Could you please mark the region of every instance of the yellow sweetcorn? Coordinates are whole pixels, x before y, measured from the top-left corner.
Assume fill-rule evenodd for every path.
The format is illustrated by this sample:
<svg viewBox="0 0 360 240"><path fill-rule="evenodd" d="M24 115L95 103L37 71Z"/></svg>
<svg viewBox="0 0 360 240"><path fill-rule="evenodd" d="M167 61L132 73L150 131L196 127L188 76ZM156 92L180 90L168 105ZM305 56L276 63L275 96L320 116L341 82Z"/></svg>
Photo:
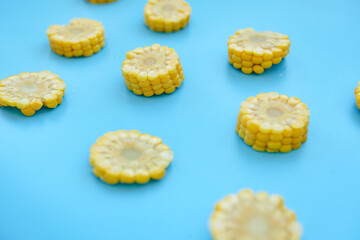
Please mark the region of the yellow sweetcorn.
<svg viewBox="0 0 360 240"><path fill-rule="evenodd" d="M11 76L0 81L0 106L10 106L19 108L24 115L31 116L35 114L35 111L45 106L49 108L56 108L62 101L65 91L65 83L61 80L57 74L53 74L48 71L42 71L38 73L34 72L29 73L27 72L20 73L19 75Z"/></svg>
<svg viewBox="0 0 360 240"><path fill-rule="evenodd" d="M128 131L120 130L115 132L110 132L99 138L91 148L90 153L90 162L93 167L93 173L104 181L109 184L116 184L120 182L130 184L135 182L141 184L147 183L151 179L159 180L165 175L165 169L170 164L173 159L173 153L167 145L162 144L162 140L158 137L151 136L147 134L140 134L140 131L132 130Z"/></svg>
<svg viewBox="0 0 360 240"><path fill-rule="evenodd" d="M250 74L253 72L260 74L264 72L264 69L270 68L273 64L277 64L281 62L282 58L286 57L289 52L290 42L288 36L282 34L269 31L263 32L257 32L250 28L238 30L235 35L232 35L228 41L228 46L229 62L236 68L241 69L243 73Z"/></svg>
<svg viewBox="0 0 360 240"><path fill-rule="evenodd" d="M178 56L174 49L159 45L154 43L151 47L137 48L132 51L128 51L126 55L127 59L123 61L122 71L125 82L129 90L133 91L136 95L143 95L148 97L165 93L170 93L174 92L176 88L180 87L184 79L183 70Z"/></svg>
<svg viewBox="0 0 360 240"><path fill-rule="evenodd" d="M104 29L101 23L94 20L92 20L85 18L80 19L73 19L70 21L70 25L52 25L47 29L47 33L49 40L51 48L54 52L60 55L67 57L78 57L83 56L87 57L99 52L104 45L105 41Z"/></svg>
<svg viewBox="0 0 360 240"><path fill-rule="evenodd" d="M116 0L88 0L90 3L97 4L112 3L110 2L118 1Z"/></svg>
<svg viewBox="0 0 360 240"><path fill-rule="evenodd" d="M263 93L259 94L255 97L250 97L245 101L241 103L240 111L238 117L236 128L236 131L242 139L243 138L246 144L251 146L257 151L280 152L288 152L300 148L301 144L307 140L307 136L310 113L306 104L301 102L297 97L290 97L273 92L270 93Z"/></svg>
<svg viewBox="0 0 360 240"><path fill-rule="evenodd" d="M191 8L188 3L182 0L149 0L145 7L145 23L151 30L161 32L171 32L178 31L183 28L187 25L190 19L191 12Z"/></svg>
<svg viewBox="0 0 360 240"><path fill-rule="evenodd" d="M289 240L299 240L302 233L302 226L297 222L295 213L284 206L284 202L282 197L277 195L269 195L264 192L259 192L255 194L250 190L242 190L237 195L233 194L226 197L215 205L215 209L210 220L210 229L214 240Z"/></svg>
<svg viewBox="0 0 360 240"><path fill-rule="evenodd" d="M359 85L359 86L358 86L355 88L355 92L356 104L359 109L360 109L360 87L360 82L358 83Z"/></svg>

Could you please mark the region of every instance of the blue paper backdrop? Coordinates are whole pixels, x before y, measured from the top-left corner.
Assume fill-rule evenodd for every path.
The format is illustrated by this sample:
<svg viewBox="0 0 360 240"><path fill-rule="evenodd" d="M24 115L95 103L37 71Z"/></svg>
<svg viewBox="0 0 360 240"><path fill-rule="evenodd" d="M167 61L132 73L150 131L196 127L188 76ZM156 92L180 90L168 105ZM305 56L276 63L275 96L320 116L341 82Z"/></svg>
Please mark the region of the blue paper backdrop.
<svg viewBox="0 0 360 240"><path fill-rule="evenodd" d="M30 118L24 117L18 109L0 108L0 240L41 240L118 239L135 240L144 239L209 240L208 220L215 203L226 195L246 188L284 195L286 206L295 210L304 228L303 240L325 239L329 240L360 239L360 193L359 182L360 111L355 107L354 90L360 78L360 38L359 23L360 2L356 0L330 1L321 0L289 1L241 1L189 0L193 10L190 25L180 32L165 34L150 31L144 24L143 15L144 0L122 0L108 5L92 5L83 0L24 0L10 1L0 0L0 79L26 71L49 70L59 75L68 84L63 104L54 110L43 109ZM94 177L88 162L90 146L104 133L121 129L136 129L162 138L173 150L175 157L164 179L144 185L123 185L109 186ZM300 149L287 154L273 154L256 152L245 144L235 132L235 125L240 104L249 96L271 91L298 97L309 106L311 113L308 140ZM148 98L136 96L125 87L120 68L127 51L156 43L174 48L179 55L184 69L185 83L174 94ZM292 44L290 53L285 61L260 75L244 75L227 62L227 40L237 29L252 27L260 31L271 30L289 35ZM97 54L88 58L64 58L53 53L50 49L45 31L50 24L66 24L74 17L85 17L101 21L106 29L106 47Z"/></svg>

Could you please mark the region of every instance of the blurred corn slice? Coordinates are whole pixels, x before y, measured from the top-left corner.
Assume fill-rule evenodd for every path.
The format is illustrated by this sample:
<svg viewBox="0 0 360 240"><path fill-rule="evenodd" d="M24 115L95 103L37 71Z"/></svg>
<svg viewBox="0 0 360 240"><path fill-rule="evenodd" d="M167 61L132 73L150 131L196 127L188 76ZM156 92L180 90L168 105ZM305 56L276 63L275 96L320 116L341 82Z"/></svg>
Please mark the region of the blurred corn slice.
<svg viewBox="0 0 360 240"><path fill-rule="evenodd" d="M259 94L255 97L250 97L245 101L241 103L240 111L238 117L236 128L236 131L242 139L243 138L246 144L251 146L257 151L280 152L288 152L292 150L300 148L301 144L307 140L307 136L310 113L306 104L301 102L297 97L290 97L273 92L270 93L263 93Z"/></svg>
<svg viewBox="0 0 360 240"><path fill-rule="evenodd" d="M99 52L104 45L105 41L104 29L101 23L94 20L92 20L85 18L80 19L73 19L70 21L70 25L53 25L48 28L47 33L49 40L51 48L54 52L60 55L67 57L78 57L83 56L87 57Z"/></svg>
<svg viewBox="0 0 360 240"><path fill-rule="evenodd" d="M358 83L359 87L358 85L355 89L355 94L356 104L359 109L360 109L360 86L360 82Z"/></svg>
<svg viewBox="0 0 360 240"><path fill-rule="evenodd" d="M188 3L182 0L149 0L145 7L145 23L151 30L161 32L168 32L178 31L183 28L189 23L191 12L191 8Z"/></svg>
<svg viewBox="0 0 360 240"><path fill-rule="evenodd" d="M63 97L65 93L65 83L61 80L57 74L53 74L48 71L42 71L38 73L34 72L29 73L27 72L20 73L19 75L11 76L0 81L0 106L10 106L19 108L24 115L31 116L35 114L35 111L45 106L49 108L55 108L62 103Z"/></svg>
<svg viewBox="0 0 360 240"><path fill-rule="evenodd" d="M289 52L290 42L288 36L282 34L269 31L263 32L257 32L251 28L238 30L235 35L232 35L228 41L228 46L229 62L236 68L241 69L243 73L250 74L253 72L260 74L264 72L264 69L270 68L273 64L277 64L281 62L282 58L285 58Z"/></svg>
<svg viewBox="0 0 360 240"><path fill-rule="evenodd" d="M215 209L210 220L210 229L214 240L299 240L302 233L302 226L297 222L295 213L289 210L284 206L284 202L281 196L275 195L269 195L264 192L259 192L255 194L250 190L242 190L237 194L229 195L215 205Z"/></svg>
<svg viewBox="0 0 360 240"><path fill-rule="evenodd" d="M184 79L183 70L178 56L174 49L158 45L160 44L155 44L150 47L137 48L132 51L128 51L126 55L127 59L123 61L122 71L124 79L129 90L133 91L136 95L143 95L148 97L165 93L171 93L175 91L175 89L181 86Z"/></svg>
<svg viewBox="0 0 360 240"><path fill-rule="evenodd" d="M118 1L116 0L88 0L90 3L97 4L112 3L110 2Z"/></svg>
<svg viewBox="0 0 360 240"><path fill-rule="evenodd" d="M110 132L99 138L91 148L90 153L90 162L93 167L93 173L104 181L109 184L116 184L120 182L125 183L133 183L135 182L141 184L146 183L151 179L159 180L165 175L165 169L170 164L173 159L173 153L167 145L163 144L161 139L147 134L140 134L140 131L132 130L128 131L122 130L114 132Z"/></svg>

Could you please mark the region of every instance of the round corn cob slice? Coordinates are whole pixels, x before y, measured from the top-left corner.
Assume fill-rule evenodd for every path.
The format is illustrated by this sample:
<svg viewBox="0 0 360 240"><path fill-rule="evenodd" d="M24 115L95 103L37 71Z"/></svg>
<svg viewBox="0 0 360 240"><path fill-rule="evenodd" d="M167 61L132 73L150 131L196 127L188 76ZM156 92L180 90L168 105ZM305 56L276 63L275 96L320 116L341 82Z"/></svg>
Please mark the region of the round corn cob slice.
<svg viewBox="0 0 360 240"><path fill-rule="evenodd" d="M299 240L302 233L302 226L297 222L295 213L284 206L284 202L282 197L277 195L269 195L263 191L255 194L250 190L242 190L236 195L229 195L215 205L215 209L210 220L210 229L214 240L228 240L226 239L238 240Z"/></svg>
<svg viewBox="0 0 360 240"><path fill-rule="evenodd" d="M178 31L183 28L187 25L190 19L191 12L191 8L188 3L182 0L149 0L145 7L145 23L151 30L161 32L169 32Z"/></svg>
<svg viewBox="0 0 360 240"><path fill-rule="evenodd" d="M286 57L289 52L290 42L288 36L282 34L269 31L263 32L257 32L250 28L238 30L235 35L232 35L228 41L228 46L229 62L236 68L241 69L243 73L250 74L253 72L260 74L264 72L264 69L270 68L273 64L277 64L281 62L282 58Z"/></svg>
<svg viewBox="0 0 360 240"><path fill-rule="evenodd" d="M88 0L90 3L97 4L110 3L118 0Z"/></svg>
<svg viewBox="0 0 360 240"><path fill-rule="evenodd" d="M306 141L309 121L309 117L310 113L306 104L301 102L297 97L290 97L273 92L269 93L263 93L259 94L255 97L250 97L245 101L241 105L237 123L236 131L242 139L243 138L246 144L251 146L257 151L280 152L288 152L300 148L301 144Z"/></svg>
<svg viewBox="0 0 360 240"><path fill-rule="evenodd" d="M87 57L99 52L104 45L105 41L104 29L101 23L94 20L84 19L73 19L70 21L70 25L53 25L48 28L47 33L49 40L51 48L54 52L60 55L67 57L78 57L83 56Z"/></svg>
<svg viewBox="0 0 360 240"><path fill-rule="evenodd" d="M53 74L48 71L42 71L38 73L34 72L30 73L24 72L18 75L9 77L0 81L0 106L10 106L19 108L24 115L29 116L34 115L35 111L45 106L49 108L56 108L58 104L61 104L63 96L65 93L65 83L61 80L57 74Z"/></svg>
<svg viewBox="0 0 360 240"><path fill-rule="evenodd" d="M355 88L355 92L356 104L359 109L360 109L360 87L360 82L358 83L359 85L359 86L358 86Z"/></svg>
<svg viewBox="0 0 360 240"><path fill-rule="evenodd" d="M122 71L125 82L129 90L133 91L136 95L143 95L148 97L165 93L170 93L174 92L176 88L180 87L184 79L183 70L178 56L174 49L158 45L160 44L155 44L150 47L137 48L132 51L128 51L126 55L127 59L123 61Z"/></svg>
<svg viewBox="0 0 360 240"><path fill-rule="evenodd" d="M93 173L104 181L109 184L117 184L118 182L127 183L133 183L135 182L141 184L146 183L151 179L159 180L164 177L166 167L170 164L173 158L173 153L167 145L163 144L160 138L151 136L147 134L141 134L135 130L128 131L120 130L119 131L106 133L106 134L98 139L95 144L91 147L90 162L93 167Z"/></svg>

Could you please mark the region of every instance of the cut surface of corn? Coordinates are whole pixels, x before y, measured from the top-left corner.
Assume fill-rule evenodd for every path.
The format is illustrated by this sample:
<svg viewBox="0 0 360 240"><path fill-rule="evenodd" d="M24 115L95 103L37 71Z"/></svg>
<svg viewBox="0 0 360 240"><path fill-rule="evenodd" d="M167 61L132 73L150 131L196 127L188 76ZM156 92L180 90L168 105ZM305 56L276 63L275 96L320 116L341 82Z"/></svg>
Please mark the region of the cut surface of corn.
<svg viewBox="0 0 360 240"><path fill-rule="evenodd" d="M53 25L48 28L47 33L49 40L51 48L54 52L60 55L67 57L78 57L83 56L87 57L99 52L104 45L105 41L104 29L101 23L94 20L92 20L85 18L80 19L72 19L69 25Z"/></svg>
<svg viewBox="0 0 360 240"><path fill-rule="evenodd" d="M112 3L110 2L118 1L116 0L88 0L90 3L97 4Z"/></svg>
<svg viewBox="0 0 360 240"><path fill-rule="evenodd" d="M145 23L151 30L161 32L169 32L178 31L183 28L187 25L190 19L191 12L191 8L188 3L182 0L149 0L145 7Z"/></svg>
<svg viewBox="0 0 360 240"><path fill-rule="evenodd" d="M251 28L238 30L235 35L232 35L228 41L228 47L229 61L235 68L240 69L246 74L250 74L253 72L260 74L264 72L264 69L270 68L274 64L280 63L282 59L286 57L289 52L290 42L288 36L282 34L269 31L263 32L257 32Z"/></svg>
<svg viewBox="0 0 360 240"><path fill-rule="evenodd" d="M300 148L301 144L306 141L309 121L310 112L306 104L301 102L297 97L290 97L273 92L270 93L263 93L259 94L255 97L250 97L245 101L241 103L240 111L238 117L236 128L236 131L242 139L243 138L246 144L251 146L257 151L280 152L288 152L292 150Z"/></svg>
<svg viewBox="0 0 360 240"><path fill-rule="evenodd" d="M141 184L146 183L151 179L159 180L165 175L165 169L170 164L173 159L173 153L167 145L162 144L162 140L158 137L151 136L147 134L140 134L140 131L132 130L128 131L122 130L114 132L110 132L99 138L91 148L90 153L90 162L93 167L93 173L104 181L109 184L116 184L120 182L125 183L133 183L135 182Z"/></svg>
<svg viewBox="0 0 360 240"><path fill-rule="evenodd" d="M299 240L302 233L302 226L297 222L295 212L288 210L284 205L283 197L276 195L269 195L264 192L259 192L255 194L250 190L242 190L237 194L229 195L215 205L215 209L210 220L210 229L214 240L289 240Z"/></svg>
<svg viewBox="0 0 360 240"><path fill-rule="evenodd" d="M65 83L61 80L57 74L53 74L48 71L42 71L38 73L34 72L29 73L27 72L20 73L19 75L11 76L0 81L0 106L10 106L19 108L24 115L29 116L34 115L35 111L45 106L49 108L56 108L58 104L61 104L65 90Z"/></svg>
<svg viewBox="0 0 360 240"><path fill-rule="evenodd" d="M122 71L125 82L129 90L133 91L136 95L143 95L148 97L165 93L171 93L175 91L175 89L181 86L184 79L183 70L178 56L174 49L159 45L154 43L151 47L137 48L132 51L128 51L126 55L127 59L123 61Z"/></svg>
<svg viewBox="0 0 360 240"><path fill-rule="evenodd" d="M360 82L358 83L359 87L358 85L355 89L355 92L356 104L359 109L360 109L360 86Z"/></svg>

